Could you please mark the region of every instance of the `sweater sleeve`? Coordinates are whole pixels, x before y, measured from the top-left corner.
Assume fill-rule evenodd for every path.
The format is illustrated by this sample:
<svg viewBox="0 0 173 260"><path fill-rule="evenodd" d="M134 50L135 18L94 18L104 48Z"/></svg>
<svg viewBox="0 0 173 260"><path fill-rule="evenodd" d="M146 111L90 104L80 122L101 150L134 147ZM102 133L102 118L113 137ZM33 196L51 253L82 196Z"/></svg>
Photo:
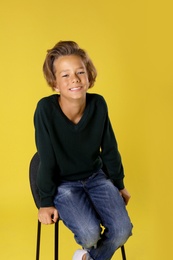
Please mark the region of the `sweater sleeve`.
<svg viewBox="0 0 173 260"><path fill-rule="evenodd" d="M105 120L105 123L103 135L101 147L101 157L103 162L103 166L104 170L108 175L113 182L116 187L120 190L124 188L123 177L124 179L124 172L120 154L118 150L118 147L116 139L112 128L111 123L108 116L108 112L107 112Z"/></svg>
<svg viewBox="0 0 173 260"><path fill-rule="evenodd" d="M57 170L55 157L50 138L49 133L49 123L48 119L51 117L48 114L46 107L44 106L44 102L39 102L36 109L34 116L35 135L35 139L38 152L40 158L40 162L37 179L37 187L38 185L41 201L41 207L47 207L52 206L54 205L53 200L56 190L57 185L56 184L55 174Z"/></svg>

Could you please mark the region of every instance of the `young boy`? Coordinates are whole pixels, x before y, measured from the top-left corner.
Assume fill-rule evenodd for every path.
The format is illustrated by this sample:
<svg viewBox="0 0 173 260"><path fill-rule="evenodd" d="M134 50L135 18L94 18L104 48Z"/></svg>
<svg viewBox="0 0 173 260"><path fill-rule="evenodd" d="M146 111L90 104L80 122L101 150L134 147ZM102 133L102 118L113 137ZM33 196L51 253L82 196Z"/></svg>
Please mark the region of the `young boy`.
<svg viewBox="0 0 173 260"><path fill-rule="evenodd" d="M97 74L95 67L85 51L78 46L75 42L69 41L61 41L48 51L43 67L44 75L49 85L57 94L52 95L44 98L39 101L34 116L36 143L40 159L40 163L37 182L40 194L41 202L41 207L38 214L39 221L44 224L51 224L56 222L59 216L64 223L74 234L76 242L84 248L76 251L72 260L109 260L120 246L123 245L131 234L132 226L125 207L129 200L130 196L123 183L124 173L120 155L118 151L117 144L108 115L107 105L103 97L99 95L87 93L87 90L94 85ZM102 233L101 224L105 229Z"/></svg>

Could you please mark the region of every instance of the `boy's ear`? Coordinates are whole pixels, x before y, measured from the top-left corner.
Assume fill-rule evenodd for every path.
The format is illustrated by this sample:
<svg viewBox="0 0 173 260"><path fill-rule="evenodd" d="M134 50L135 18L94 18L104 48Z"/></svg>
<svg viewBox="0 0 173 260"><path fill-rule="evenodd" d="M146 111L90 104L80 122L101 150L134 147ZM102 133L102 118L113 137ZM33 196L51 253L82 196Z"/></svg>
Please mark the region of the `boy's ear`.
<svg viewBox="0 0 173 260"><path fill-rule="evenodd" d="M56 86L55 85L54 89L56 92L60 92L59 88Z"/></svg>
<svg viewBox="0 0 173 260"><path fill-rule="evenodd" d="M56 92L60 92L60 90L59 90L57 82L55 81L54 85L54 89Z"/></svg>

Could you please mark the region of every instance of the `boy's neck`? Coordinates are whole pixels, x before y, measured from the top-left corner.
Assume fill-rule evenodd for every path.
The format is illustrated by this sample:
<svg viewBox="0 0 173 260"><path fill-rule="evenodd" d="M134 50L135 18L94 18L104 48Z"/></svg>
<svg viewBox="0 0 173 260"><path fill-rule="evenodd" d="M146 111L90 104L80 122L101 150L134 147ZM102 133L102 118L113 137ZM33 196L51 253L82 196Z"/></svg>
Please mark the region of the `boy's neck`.
<svg viewBox="0 0 173 260"><path fill-rule="evenodd" d="M61 109L66 116L74 123L77 124L80 120L82 116L85 109L86 103L86 98L82 99L69 101L70 100L65 99L60 96L58 102L59 100L59 104L61 108Z"/></svg>

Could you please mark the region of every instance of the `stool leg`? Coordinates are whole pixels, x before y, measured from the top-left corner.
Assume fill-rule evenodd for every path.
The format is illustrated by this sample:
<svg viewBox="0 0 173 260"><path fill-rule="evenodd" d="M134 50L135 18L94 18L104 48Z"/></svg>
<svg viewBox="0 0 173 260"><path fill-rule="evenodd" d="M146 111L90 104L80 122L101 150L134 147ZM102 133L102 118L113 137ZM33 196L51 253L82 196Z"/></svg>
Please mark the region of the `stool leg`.
<svg viewBox="0 0 173 260"><path fill-rule="evenodd" d="M122 246L121 247L122 259L125 260L126 260L126 257L124 245Z"/></svg>
<svg viewBox="0 0 173 260"><path fill-rule="evenodd" d="M36 253L36 260L39 260L40 244L41 230L41 224L38 219L37 233L37 238Z"/></svg>
<svg viewBox="0 0 173 260"><path fill-rule="evenodd" d="M59 219L55 224L55 243L54 248L55 246L54 250L55 256L55 260L58 260L58 242L59 228Z"/></svg>

